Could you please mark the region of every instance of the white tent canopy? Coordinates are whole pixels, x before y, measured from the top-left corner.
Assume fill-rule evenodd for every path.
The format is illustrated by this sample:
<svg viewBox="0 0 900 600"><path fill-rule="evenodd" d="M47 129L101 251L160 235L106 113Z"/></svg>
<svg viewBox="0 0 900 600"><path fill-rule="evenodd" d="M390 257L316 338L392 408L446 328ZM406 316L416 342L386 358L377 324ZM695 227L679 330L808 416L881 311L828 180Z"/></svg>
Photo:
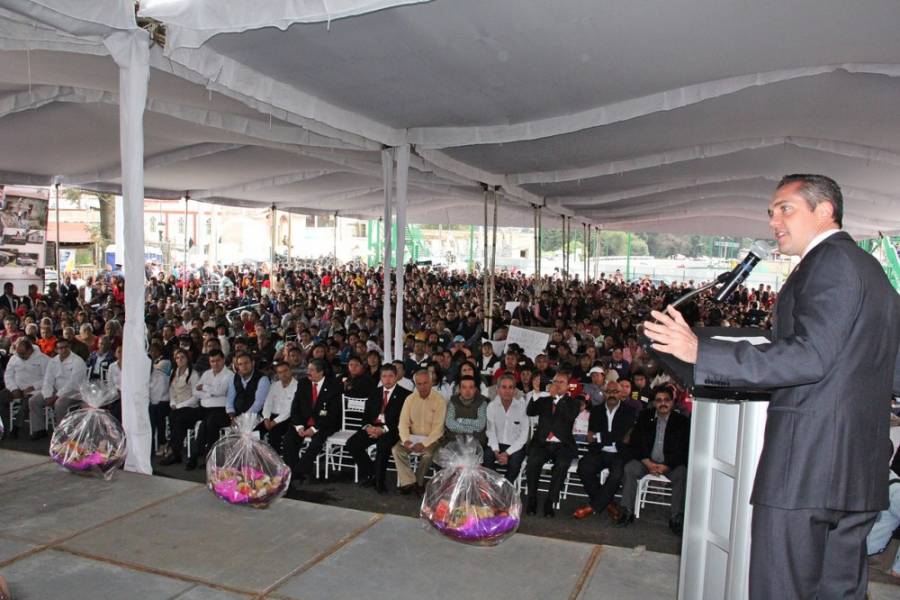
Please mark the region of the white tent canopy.
<svg viewBox="0 0 900 600"><path fill-rule="evenodd" d="M408 218L420 222L482 223L482 184L501 187L501 224L531 225L533 205L607 228L767 237L765 206L777 177L786 172L809 171L832 174L846 189L846 228L858 237L899 231L900 115L896 101L900 87L900 5L891 0L736 3L707 0L549 3L543 0L392 2L386 0L272 1L155 0L142 2L141 14L166 23L166 48L151 47L151 72L145 116L145 195L192 198L237 205L272 204L291 210L377 219L384 212L380 148L411 143ZM102 40L111 31L135 27L126 1L92 2L90 11L75 0L1 0L0 23L0 137L0 176L9 183L61 182L101 190L120 190L117 70Z"/></svg>

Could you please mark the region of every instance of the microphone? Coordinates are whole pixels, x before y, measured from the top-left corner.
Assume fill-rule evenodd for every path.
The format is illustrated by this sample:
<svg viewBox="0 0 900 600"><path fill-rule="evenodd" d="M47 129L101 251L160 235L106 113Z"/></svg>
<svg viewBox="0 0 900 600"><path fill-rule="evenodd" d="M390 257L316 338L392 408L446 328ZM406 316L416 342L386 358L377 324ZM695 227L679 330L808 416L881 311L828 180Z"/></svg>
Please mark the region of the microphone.
<svg viewBox="0 0 900 600"><path fill-rule="evenodd" d="M719 302L726 300L737 287L743 282L758 263L768 257L770 250L766 244L757 240L751 247L745 259L730 272L724 273L717 278L717 281L723 284L716 293L714 299Z"/></svg>

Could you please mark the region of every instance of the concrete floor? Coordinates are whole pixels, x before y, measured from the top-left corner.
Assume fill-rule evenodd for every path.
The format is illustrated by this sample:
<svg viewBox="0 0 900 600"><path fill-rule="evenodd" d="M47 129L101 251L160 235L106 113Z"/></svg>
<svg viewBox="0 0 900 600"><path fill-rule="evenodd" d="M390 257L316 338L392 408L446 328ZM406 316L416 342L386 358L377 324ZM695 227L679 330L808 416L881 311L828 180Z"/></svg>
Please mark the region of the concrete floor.
<svg viewBox="0 0 900 600"><path fill-rule="evenodd" d="M111 482L68 474L43 456L0 449L0 571L9 581L16 599L97 598L171 598L200 600L217 598L333 599L357 597L398 599L420 597L464 599L489 597L659 599L676 598L678 555L647 550L642 544L629 548L523 534L529 521L564 534L567 521L580 532L589 527L612 532L603 516L586 524L567 518L525 520L519 533L496 548L478 548L452 542L424 529L419 520L377 509L365 511L305 501L281 500L266 511L228 506L215 498L200 483L120 472ZM320 502L359 488L346 482L312 486L296 495ZM418 500L397 496L379 497L365 491L392 511L414 514ZM872 581L869 596L875 600L897 599L899 587ZM643 519L629 530L650 535L666 522L663 511L653 519ZM190 475L202 479L202 470Z"/></svg>
<svg viewBox="0 0 900 600"><path fill-rule="evenodd" d="M417 519L283 499L265 511L229 506L216 499L201 484L121 472L111 482L69 474L42 457L0 449L0 571L8 579L16 599L96 598L187 599L220 598L334 599L355 597L364 589L367 598L483 598L488 597L543 598L549 597L642 599L647 597L639 567L653 569L653 597L674 599L678 556L652 552L635 553L630 550L518 534L494 549L457 544L426 530ZM656 581L671 583L658 588Z"/></svg>

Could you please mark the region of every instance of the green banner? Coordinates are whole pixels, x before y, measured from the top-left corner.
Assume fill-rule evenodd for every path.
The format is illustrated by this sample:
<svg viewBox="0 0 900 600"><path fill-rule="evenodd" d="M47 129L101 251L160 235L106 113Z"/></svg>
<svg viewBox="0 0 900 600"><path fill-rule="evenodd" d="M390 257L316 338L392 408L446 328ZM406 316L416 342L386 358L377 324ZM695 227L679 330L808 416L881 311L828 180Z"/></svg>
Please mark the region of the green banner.
<svg viewBox="0 0 900 600"><path fill-rule="evenodd" d="M895 290L900 292L900 258L898 258L897 252L892 243L889 237L885 236L881 238L881 247L886 259L883 266L888 277Z"/></svg>

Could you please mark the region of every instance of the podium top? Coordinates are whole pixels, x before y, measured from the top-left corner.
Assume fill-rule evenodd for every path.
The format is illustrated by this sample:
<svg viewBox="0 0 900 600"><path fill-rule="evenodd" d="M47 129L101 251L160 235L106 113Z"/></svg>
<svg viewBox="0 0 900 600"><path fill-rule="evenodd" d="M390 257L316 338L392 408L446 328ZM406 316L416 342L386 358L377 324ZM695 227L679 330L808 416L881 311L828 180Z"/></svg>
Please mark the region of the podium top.
<svg viewBox="0 0 900 600"><path fill-rule="evenodd" d="M651 348L650 353L658 360L664 371L673 377L684 387L690 390L696 399L703 399L735 402L750 401L768 401L772 393L768 390L703 386L694 384L694 365L684 362L670 355L658 353ZM697 336L708 339L713 337L724 338L737 342L744 338L757 343L766 340L770 340L771 335L769 331L756 328L705 327L696 327L692 329Z"/></svg>

